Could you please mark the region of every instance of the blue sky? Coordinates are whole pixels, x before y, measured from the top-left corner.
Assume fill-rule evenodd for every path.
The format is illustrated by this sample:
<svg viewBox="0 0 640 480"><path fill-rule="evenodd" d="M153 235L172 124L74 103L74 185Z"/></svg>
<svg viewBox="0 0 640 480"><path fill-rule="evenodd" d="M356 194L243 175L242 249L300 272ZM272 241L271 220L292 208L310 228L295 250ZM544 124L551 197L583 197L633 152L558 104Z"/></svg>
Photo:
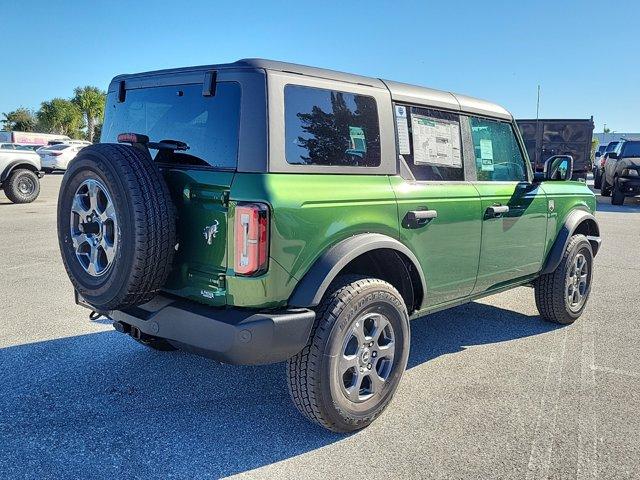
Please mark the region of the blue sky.
<svg viewBox="0 0 640 480"><path fill-rule="evenodd" d="M58 96L69 97L75 86L92 84L105 88L115 74L181 66L226 62L247 57L264 57L352 72L459 92L498 102L520 118L535 117L537 84L542 85L540 117L583 118L593 114L597 131L602 131L603 123L616 132L640 132L640 1L603 2L543 0L519 1L357 1L287 2L147 1L3 0L0 21L3 43L0 73L0 113L22 106L36 109L42 101ZM631 61L617 63L626 56Z"/></svg>

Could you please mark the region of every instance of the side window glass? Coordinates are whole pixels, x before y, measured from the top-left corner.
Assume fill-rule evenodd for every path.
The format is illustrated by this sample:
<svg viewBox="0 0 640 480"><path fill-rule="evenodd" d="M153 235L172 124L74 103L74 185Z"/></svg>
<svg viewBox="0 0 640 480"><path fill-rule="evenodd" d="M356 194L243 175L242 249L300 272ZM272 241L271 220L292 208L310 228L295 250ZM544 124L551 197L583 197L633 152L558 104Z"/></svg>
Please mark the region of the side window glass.
<svg viewBox="0 0 640 480"><path fill-rule="evenodd" d="M376 101L373 97L343 92L287 84L285 88L285 122L286 160L289 164L358 167L377 167L381 164L380 132Z"/></svg>
<svg viewBox="0 0 640 480"><path fill-rule="evenodd" d="M460 181L464 180L461 134L459 115L430 109L400 105L395 105L395 112L398 140L398 150L407 163L415 178L420 181Z"/></svg>
<svg viewBox="0 0 640 480"><path fill-rule="evenodd" d="M470 117L470 121L478 181L527 181L527 171L526 164L518 144L511 124L482 118Z"/></svg>

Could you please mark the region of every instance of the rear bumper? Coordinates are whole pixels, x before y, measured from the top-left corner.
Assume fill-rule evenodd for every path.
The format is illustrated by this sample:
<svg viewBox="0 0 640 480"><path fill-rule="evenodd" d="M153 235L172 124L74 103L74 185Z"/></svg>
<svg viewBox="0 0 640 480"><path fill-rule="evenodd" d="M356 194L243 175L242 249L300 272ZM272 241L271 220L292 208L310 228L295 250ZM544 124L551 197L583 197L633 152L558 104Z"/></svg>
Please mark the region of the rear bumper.
<svg viewBox="0 0 640 480"><path fill-rule="evenodd" d="M640 195L640 178L635 178L622 177L618 178L619 186L622 192L626 195L633 196Z"/></svg>
<svg viewBox="0 0 640 480"><path fill-rule="evenodd" d="M303 309L261 312L237 309L219 309L199 304L195 302L160 295L146 304L121 311L111 311L108 317L129 327L135 327L144 334L167 339L182 349L218 360L225 363L246 365L265 364L283 361L297 354L307 343L315 317L315 311Z"/></svg>

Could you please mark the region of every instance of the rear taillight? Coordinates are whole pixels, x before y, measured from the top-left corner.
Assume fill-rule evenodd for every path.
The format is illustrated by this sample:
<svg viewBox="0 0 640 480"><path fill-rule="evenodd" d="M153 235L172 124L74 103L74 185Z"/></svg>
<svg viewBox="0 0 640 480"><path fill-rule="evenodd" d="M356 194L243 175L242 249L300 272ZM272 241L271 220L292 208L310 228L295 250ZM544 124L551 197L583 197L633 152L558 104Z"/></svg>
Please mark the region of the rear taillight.
<svg viewBox="0 0 640 480"><path fill-rule="evenodd" d="M62 155L62 152L50 152L47 154L55 157Z"/></svg>
<svg viewBox="0 0 640 480"><path fill-rule="evenodd" d="M235 255L234 270L237 275L253 275L261 273L267 270L269 210L266 204L253 203L251 204L237 204L235 211L235 226L234 230L235 240Z"/></svg>
<svg viewBox="0 0 640 480"><path fill-rule="evenodd" d="M603 168L604 168L604 166L606 162L606 157L602 156L604 157L601 157L600 162L600 167Z"/></svg>

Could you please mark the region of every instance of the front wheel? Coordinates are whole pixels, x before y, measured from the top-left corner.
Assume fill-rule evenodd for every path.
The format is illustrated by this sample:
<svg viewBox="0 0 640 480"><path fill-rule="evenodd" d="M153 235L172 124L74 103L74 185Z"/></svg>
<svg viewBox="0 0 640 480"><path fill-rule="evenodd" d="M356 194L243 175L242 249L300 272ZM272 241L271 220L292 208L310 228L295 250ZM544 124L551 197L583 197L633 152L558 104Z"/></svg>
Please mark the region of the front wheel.
<svg viewBox="0 0 640 480"><path fill-rule="evenodd" d="M592 275L593 253L591 245L586 236L580 234L571 237L560 263L553 272L540 276L534 283L536 305L540 314L545 320L562 324L571 324L581 315L586 305L590 292Z"/></svg>
<svg viewBox="0 0 640 480"><path fill-rule="evenodd" d="M19 169L12 172L4 185L4 192L8 199L14 203L31 203L37 198L40 192L40 185L38 177L35 173L30 170L24 169Z"/></svg>
<svg viewBox="0 0 640 480"><path fill-rule="evenodd" d="M343 276L335 283L317 310L317 316L308 343L300 353L287 361L289 391L298 410L310 420L336 432L346 432L358 430L367 426L381 414L392 399L406 366L409 352L409 323L407 311L402 297L392 285L379 279L354 276Z"/></svg>

